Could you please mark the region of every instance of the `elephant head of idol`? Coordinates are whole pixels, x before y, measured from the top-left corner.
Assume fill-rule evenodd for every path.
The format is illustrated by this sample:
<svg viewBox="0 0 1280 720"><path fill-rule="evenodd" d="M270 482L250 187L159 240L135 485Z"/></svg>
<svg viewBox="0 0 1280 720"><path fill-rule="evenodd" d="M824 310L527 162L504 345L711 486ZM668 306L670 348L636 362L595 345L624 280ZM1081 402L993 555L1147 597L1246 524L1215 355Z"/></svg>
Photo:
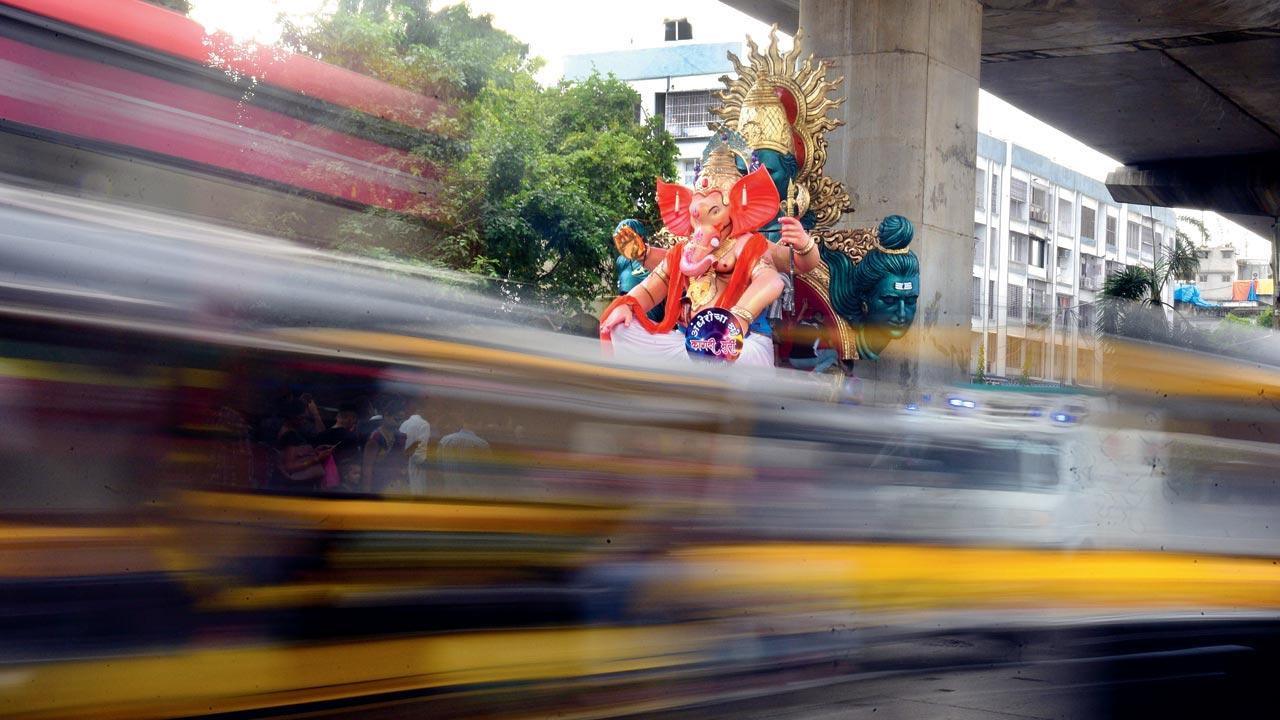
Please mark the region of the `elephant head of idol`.
<svg viewBox="0 0 1280 720"><path fill-rule="evenodd" d="M705 152L693 188L657 180L657 201L666 227L676 236L689 238L681 265L683 274L693 276L705 273L712 263L711 252L724 241L756 231L776 215L780 200L767 170L760 168L744 175L739 172L727 130L714 137Z"/></svg>

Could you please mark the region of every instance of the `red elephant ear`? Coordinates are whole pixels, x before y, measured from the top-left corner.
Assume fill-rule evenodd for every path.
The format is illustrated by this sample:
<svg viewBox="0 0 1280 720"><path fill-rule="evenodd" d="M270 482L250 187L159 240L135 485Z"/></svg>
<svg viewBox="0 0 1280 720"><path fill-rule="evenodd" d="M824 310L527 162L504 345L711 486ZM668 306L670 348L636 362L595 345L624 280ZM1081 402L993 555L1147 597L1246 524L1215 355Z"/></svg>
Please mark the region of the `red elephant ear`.
<svg viewBox="0 0 1280 720"><path fill-rule="evenodd" d="M669 183L657 177L656 198L663 221L668 230L678 237L686 237L691 234L690 207L693 195L690 189L679 184Z"/></svg>
<svg viewBox="0 0 1280 720"><path fill-rule="evenodd" d="M780 199L773 181L766 168L760 167L738 180L730 192L730 214L735 234L756 231L778 215L780 203Z"/></svg>

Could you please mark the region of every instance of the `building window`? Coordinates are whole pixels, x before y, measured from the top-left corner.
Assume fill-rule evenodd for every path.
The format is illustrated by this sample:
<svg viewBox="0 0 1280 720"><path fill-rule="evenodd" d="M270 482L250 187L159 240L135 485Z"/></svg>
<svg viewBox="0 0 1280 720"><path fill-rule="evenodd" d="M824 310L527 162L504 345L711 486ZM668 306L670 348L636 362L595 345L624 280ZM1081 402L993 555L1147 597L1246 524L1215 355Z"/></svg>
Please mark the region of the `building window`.
<svg viewBox="0 0 1280 720"><path fill-rule="evenodd" d="M1072 284L1074 276L1073 250L1060 247L1056 249L1055 270L1055 274L1056 282L1068 285Z"/></svg>
<svg viewBox="0 0 1280 720"><path fill-rule="evenodd" d="M697 161L690 159L680 160L680 173L682 185L693 186L696 176Z"/></svg>
<svg viewBox="0 0 1280 720"><path fill-rule="evenodd" d="M1043 323L1048 321L1050 313L1048 287L1046 282L1035 280L1028 280L1028 310L1027 321L1035 323Z"/></svg>
<svg viewBox="0 0 1280 720"><path fill-rule="evenodd" d="M1074 223L1073 202L1068 199L1058 198L1057 209L1058 215L1057 219L1058 233L1069 237L1074 235Z"/></svg>
<svg viewBox="0 0 1280 720"><path fill-rule="evenodd" d="M1206 250L1197 250L1196 253L1198 259L1205 260L1209 259L1210 255L1210 251Z"/></svg>
<svg viewBox="0 0 1280 720"><path fill-rule="evenodd" d="M972 317L975 319L981 319L983 306L982 297L982 280L978 277L972 277Z"/></svg>
<svg viewBox="0 0 1280 720"><path fill-rule="evenodd" d="M1090 303L1083 303L1077 308L1078 320L1078 326L1081 331L1088 332L1092 332L1095 326L1094 304Z"/></svg>
<svg viewBox="0 0 1280 720"><path fill-rule="evenodd" d="M988 282L987 307L987 319L994 321L996 318L995 306L996 290L996 281L990 280Z"/></svg>
<svg viewBox="0 0 1280 720"><path fill-rule="evenodd" d="M1117 217L1109 215L1106 217L1105 240L1105 248L1107 252L1117 252L1118 248L1117 239Z"/></svg>
<svg viewBox="0 0 1280 720"><path fill-rule="evenodd" d="M1031 187L1031 196L1029 212L1029 218L1030 222L1046 230L1048 229L1049 218L1047 205L1048 191L1047 187L1034 184Z"/></svg>
<svg viewBox="0 0 1280 720"><path fill-rule="evenodd" d="M1222 259L1227 260L1233 259L1234 255L1234 251L1231 249L1225 249L1221 251L1221 255Z"/></svg>
<svg viewBox="0 0 1280 720"><path fill-rule="evenodd" d="M1080 286L1083 290L1096 291L1101 289L1103 270L1102 263L1099 259L1088 256L1082 256L1080 264Z"/></svg>
<svg viewBox="0 0 1280 720"><path fill-rule="evenodd" d="M1229 273L1223 273L1219 275L1222 282L1231 282L1234 280L1234 276Z"/></svg>
<svg viewBox="0 0 1280 720"><path fill-rule="evenodd" d="M1023 316L1023 287L1010 284L1007 287L1007 317L1010 319L1021 319Z"/></svg>
<svg viewBox="0 0 1280 720"><path fill-rule="evenodd" d="M1126 253L1131 256L1136 256L1139 251L1141 228L1139 224L1133 221L1128 221L1126 233Z"/></svg>
<svg viewBox="0 0 1280 720"><path fill-rule="evenodd" d="M998 172L993 169L991 174L990 193L990 208L992 215L999 216L1001 203L1000 198L1000 176Z"/></svg>
<svg viewBox="0 0 1280 720"><path fill-rule="evenodd" d="M1056 297L1056 322L1060 328L1065 330L1071 318L1073 310L1073 299L1071 295L1058 294Z"/></svg>
<svg viewBox="0 0 1280 720"><path fill-rule="evenodd" d="M975 225L974 238L974 255L973 264L981 267L986 257L986 246L985 242L987 234L987 228L983 225L979 224Z"/></svg>
<svg viewBox="0 0 1280 720"><path fill-rule="evenodd" d="M1080 211L1080 235L1082 240L1088 245L1096 245L1096 209L1082 205Z"/></svg>
<svg viewBox="0 0 1280 720"><path fill-rule="evenodd" d="M1046 241L1036 238L1030 238L1030 251L1029 264L1034 267L1041 268L1045 268L1046 264Z"/></svg>
<svg viewBox="0 0 1280 720"><path fill-rule="evenodd" d="M666 128L675 138L706 136L712 134L707 125L715 120L710 109L719 104L713 98L710 90L692 92L669 93L666 98L664 119Z"/></svg>
<svg viewBox="0 0 1280 720"><path fill-rule="evenodd" d="M692 39L691 25L685 17L680 19L668 20L664 21L664 37L666 41L687 40Z"/></svg>
<svg viewBox="0 0 1280 720"><path fill-rule="evenodd" d="M1028 190L1028 182L1015 178L1011 178L1010 185L1010 195L1011 217L1019 220L1023 222L1027 222L1028 212L1027 198Z"/></svg>
<svg viewBox="0 0 1280 720"><path fill-rule="evenodd" d="M1208 273L1199 273L1197 276L1198 281L1203 283L1208 281Z"/></svg>
<svg viewBox="0 0 1280 720"><path fill-rule="evenodd" d="M1141 258L1144 260L1152 260L1154 256L1154 231L1152 227L1144 224L1141 229Z"/></svg>
<svg viewBox="0 0 1280 720"><path fill-rule="evenodd" d="M1028 236L1017 233L1011 233L1010 240L1010 254L1009 258L1011 262L1023 265L1027 264L1028 256L1029 240Z"/></svg>
<svg viewBox="0 0 1280 720"><path fill-rule="evenodd" d="M986 172L980 169L976 172L976 191L975 195L976 201L976 210L980 212L985 210L986 206Z"/></svg>
<svg viewBox="0 0 1280 720"><path fill-rule="evenodd" d="M999 255L998 228L992 226L989 230L989 240L988 245L989 265L993 268L998 268L999 264Z"/></svg>

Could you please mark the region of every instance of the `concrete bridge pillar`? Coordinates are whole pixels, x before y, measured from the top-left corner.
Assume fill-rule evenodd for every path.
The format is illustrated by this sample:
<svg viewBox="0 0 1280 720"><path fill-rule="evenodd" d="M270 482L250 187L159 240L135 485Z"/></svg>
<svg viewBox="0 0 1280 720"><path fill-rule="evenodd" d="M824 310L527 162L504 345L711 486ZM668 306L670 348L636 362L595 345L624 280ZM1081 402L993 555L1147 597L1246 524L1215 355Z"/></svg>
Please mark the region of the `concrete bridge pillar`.
<svg viewBox="0 0 1280 720"><path fill-rule="evenodd" d="M800 0L800 19L807 51L834 62L836 74L844 74L848 100L840 110L846 125L829 134L828 174L847 184L855 211L846 217L851 226L872 226L891 213L905 215L917 226L913 248L922 264L920 305L914 328L905 338L890 345L878 363L860 363L859 375L878 381L877 400L889 401L935 391L950 382L967 380L971 360L970 327L975 191L975 165L982 13L979 0Z"/></svg>

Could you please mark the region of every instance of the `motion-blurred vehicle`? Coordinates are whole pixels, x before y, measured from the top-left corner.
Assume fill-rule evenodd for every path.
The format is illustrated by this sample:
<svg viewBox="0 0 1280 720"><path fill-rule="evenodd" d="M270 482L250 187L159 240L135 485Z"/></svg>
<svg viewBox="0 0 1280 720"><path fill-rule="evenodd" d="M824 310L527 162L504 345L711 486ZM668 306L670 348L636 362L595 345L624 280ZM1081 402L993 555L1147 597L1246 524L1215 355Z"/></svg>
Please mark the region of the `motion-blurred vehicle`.
<svg viewBox="0 0 1280 720"><path fill-rule="evenodd" d="M913 643L945 633L1034 637L1060 622L1071 639L1096 633L1091 612L1173 622L1188 608L1255 612L1275 610L1280 577L1269 560L1077 551L1069 511L1080 481L1072 467L1089 424L1048 416L1037 424L962 413L1034 402L976 394L974 408L943 403L912 409L830 405L812 382L783 375L758 401L744 402L737 377L706 368L675 372L602 360L593 341L537 331L532 320L445 277L426 278L261 237L5 186L0 201L9 241L0 245L4 420L0 586L6 685L0 710L18 717L161 717L230 712L351 714L385 706L470 714L586 706L598 717L731 699L797 682L828 683L858 672L917 671L937 663ZM424 398L441 413L465 412L490 433L491 452L470 462L452 490L413 496L406 487L289 489L273 484L269 424L279 396ZM1010 644L982 641L957 661L1007 661ZM1169 629L1155 644L1182 647L1188 634ZM1013 608L1027 626L1011 630L1000 617Z"/></svg>

